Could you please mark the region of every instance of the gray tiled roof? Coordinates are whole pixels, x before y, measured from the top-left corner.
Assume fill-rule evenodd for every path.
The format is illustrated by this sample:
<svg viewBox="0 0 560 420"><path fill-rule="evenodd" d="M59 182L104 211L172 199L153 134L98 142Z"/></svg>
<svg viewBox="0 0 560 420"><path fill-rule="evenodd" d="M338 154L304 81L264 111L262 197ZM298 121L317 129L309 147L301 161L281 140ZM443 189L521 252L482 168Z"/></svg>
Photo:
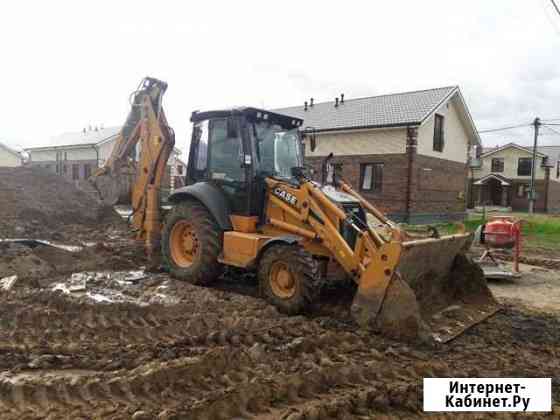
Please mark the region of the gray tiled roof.
<svg viewBox="0 0 560 420"><path fill-rule="evenodd" d="M320 103L316 103L305 112L303 104L294 107L280 108L272 111L303 119L305 127L313 127L318 130L332 130L348 128L399 126L418 124L430 115L433 110L459 88L451 86L427 90L351 99L346 99L336 108L333 101Z"/></svg>

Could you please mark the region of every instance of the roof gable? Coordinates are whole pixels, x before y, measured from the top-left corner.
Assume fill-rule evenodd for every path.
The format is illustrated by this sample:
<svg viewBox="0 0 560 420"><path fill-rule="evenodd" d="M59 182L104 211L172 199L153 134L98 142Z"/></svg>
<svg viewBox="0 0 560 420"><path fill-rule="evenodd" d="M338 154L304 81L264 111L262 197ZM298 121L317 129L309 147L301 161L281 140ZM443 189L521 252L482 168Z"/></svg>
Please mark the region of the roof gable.
<svg viewBox="0 0 560 420"><path fill-rule="evenodd" d="M528 148L514 143L510 143L503 146L496 148L494 148L485 152L481 155L481 158L485 158L494 154L498 152L512 148L525 152L531 155L532 155L532 148ZM536 155L540 157L546 157L547 155L537 151Z"/></svg>
<svg viewBox="0 0 560 420"><path fill-rule="evenodd" d="M510 185L510 181L506 178L498 174L491 173L483 177L475 182L474 185L480 185L485 184L488 180L493 179L497 180L498 181L504 186L508 186Z"/></svg>

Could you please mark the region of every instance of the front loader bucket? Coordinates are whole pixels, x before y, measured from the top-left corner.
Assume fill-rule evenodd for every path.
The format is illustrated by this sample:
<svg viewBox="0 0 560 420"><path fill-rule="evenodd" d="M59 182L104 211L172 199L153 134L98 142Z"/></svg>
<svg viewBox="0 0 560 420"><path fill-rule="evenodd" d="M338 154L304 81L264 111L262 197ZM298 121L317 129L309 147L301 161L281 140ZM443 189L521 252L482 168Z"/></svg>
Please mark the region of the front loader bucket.
<svg viewBox="0 0 560 420"><path fill-rule="evenodd" d="M363 272L352 310L358 322L393 337L401 339L419 339L440 342L446 342L456 337L468 328L480 322L495 313L499 308L487 285L482 270L464 254L470 243L470 234L459 234L437 238L421 239L402 243L400 257L390 279L379 277L372 264Z"/></svg>

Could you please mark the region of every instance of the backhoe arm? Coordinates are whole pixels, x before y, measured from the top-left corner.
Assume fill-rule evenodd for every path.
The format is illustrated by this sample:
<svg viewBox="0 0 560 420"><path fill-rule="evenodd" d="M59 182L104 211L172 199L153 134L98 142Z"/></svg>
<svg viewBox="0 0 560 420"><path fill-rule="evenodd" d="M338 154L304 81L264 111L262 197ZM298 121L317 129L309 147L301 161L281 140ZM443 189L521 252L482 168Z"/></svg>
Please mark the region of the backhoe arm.
<svg viewBox="0 0 560 420"><path fill-rule="evenodd" d="M168 123L162 107L162 97L167 87L166 83L153 78L144 78L137 91L133 93L130 112L116 142L111 155L104 167L99 169L90 180L99 192L103 203L110 205L118 204L120 197L131 197L132 209L132 223L138 239L146 240L146 249L149 256L159 255L160 218L159 211L159 191L165 172L168 159L174 147L174 134ZM138 150L138 160L135 159Z"/></svg>

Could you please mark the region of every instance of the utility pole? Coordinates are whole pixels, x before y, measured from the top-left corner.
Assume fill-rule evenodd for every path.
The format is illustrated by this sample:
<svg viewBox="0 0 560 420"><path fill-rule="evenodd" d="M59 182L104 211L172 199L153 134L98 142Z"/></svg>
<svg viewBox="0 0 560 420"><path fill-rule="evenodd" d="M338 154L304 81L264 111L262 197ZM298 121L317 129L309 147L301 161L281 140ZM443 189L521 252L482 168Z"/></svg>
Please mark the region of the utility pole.
<svg viewBox="0 0 560 420"><path fill-rule="evenodd" d="M537 143L539 131L540 124L540 118L536 117L533 123L534 129L534 142L532 154L531 177L530 185L529 200L529 215L534 213L536 197L535 188L535 173L536 163Z"/></svg>

